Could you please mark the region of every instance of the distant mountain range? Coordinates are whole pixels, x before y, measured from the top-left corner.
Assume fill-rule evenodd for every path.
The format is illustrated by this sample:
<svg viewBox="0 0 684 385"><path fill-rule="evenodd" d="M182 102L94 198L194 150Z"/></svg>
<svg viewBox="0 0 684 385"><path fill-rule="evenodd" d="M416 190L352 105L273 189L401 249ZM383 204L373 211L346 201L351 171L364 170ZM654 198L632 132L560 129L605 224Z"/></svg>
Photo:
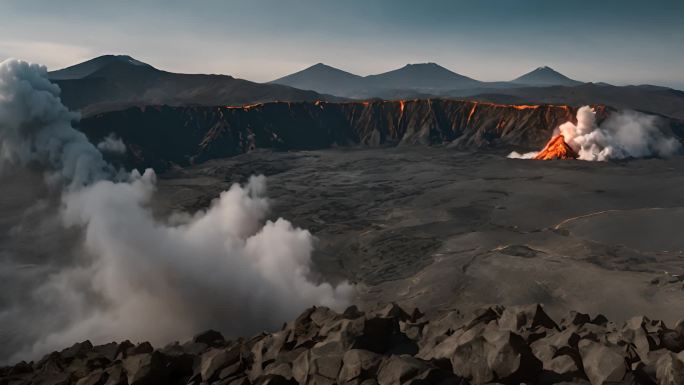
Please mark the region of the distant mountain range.
<svg viewBox="0 0 684 385"><path fill-rule="evenodd" d="M562 85L563 86L576 86L584 83L571 79L548 67L542 67L521 76L512 81L490 82L479 81L454 72L435 63L408 64L402 68L379 74L362 77L324 64L319 63L301 71L272 81L271 84L280 84L302 89L312 90L317 92L352 98L392 98L419 95L426 95L447 96L457 90L490 89L504 89L524 86L529 87Z"/></svg>
<svg viewBox="0 0 684 385"><path fill-rule="evenodd" d="M321 100L334 102L355 99L384 99L388 100L442 98L468 99L508 104L544 103L573 105L602 104L622 109L628 108L684 120L684 92L664 87L646 85L634 86L615 86L604 83L584 83L570 78L548 67L540 67L511 81L484 82L461 75L434 63L410 64L398 69L376 75L360 76L320 63L268 83L257 83L224 75L184 74L163 71L126 55L106 55L63 69L48 73L49 77L61 87L63 101L68 107L81 111L84 116L135 106L159 105L180 106L218 106L243 105L274 101L300 102Z"/></svg>
<svg viewBox="0 0 684 385"><path fill-rule="evenodd" d="M63 69L48 73L50 78L62 88L62 101L71 108L79 110L85 115L91 115L99 112L116 110L134 106L157 105L185 106L200 105L239 105L280 100L289 101L339 100L339 98L322 95L313 91L302 90L283 85L257 83L224 75L182 74L163 71L126 55L106 55Z"/></svg>

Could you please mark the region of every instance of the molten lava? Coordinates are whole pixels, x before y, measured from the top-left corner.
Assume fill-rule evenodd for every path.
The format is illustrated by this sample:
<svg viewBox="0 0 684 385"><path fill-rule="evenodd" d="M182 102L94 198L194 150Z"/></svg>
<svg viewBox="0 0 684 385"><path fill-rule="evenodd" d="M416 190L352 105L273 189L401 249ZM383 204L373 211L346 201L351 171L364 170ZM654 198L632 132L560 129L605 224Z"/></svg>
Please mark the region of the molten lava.
<svg viewBox="0 0 684 385"><path fill-rule="evenodd" d="M578 158L578 154L565 142L563 135L559 134L551 139L546 145L534 158L538 160L566 159L574 159Z"/></svg>

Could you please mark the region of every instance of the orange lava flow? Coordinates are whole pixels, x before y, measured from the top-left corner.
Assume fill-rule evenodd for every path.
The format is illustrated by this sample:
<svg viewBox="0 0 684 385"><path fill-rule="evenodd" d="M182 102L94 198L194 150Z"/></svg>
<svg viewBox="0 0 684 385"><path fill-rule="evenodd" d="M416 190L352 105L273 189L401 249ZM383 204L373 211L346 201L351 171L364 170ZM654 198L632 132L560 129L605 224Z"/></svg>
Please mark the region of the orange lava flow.
<svg viewBox="0 0 684 385"><path fill-rule="evenodd" d="M400 113L403 113L405 106L405 101L403 100L398 101L400 102Z"/></svg>
<svg viewBox="0 0 684 385"><path fill-rule="evenodd" d="M576 159L578 155L565 141L563 135L559 134L551 139L546 145L541 152L534 157L534 159L541 160L564 159Z"/></svg>
<svg viewBox="0 0 684 385"><path fill-rule="evenodd" d="M225 106L225 108L230 109L241 109L248 110L257 107L263 106L265 104L263 103L254 103L256 104L252 104L237 106Z"/></svg>
<svg viewBox="0 0 684 385"><path fill-rule="evenodd" d="M540 106L536 105L510 105L510 107L512 107L518 110L535 109L536 109Z"/></svg>
<svg viewBox="0 0 684 385"><path fill-rule="evenodd" d="M468 116L467 120L466 125L468 125L473 115L474 114L478 104L478 102L473 102L473 105Z"/></svg>

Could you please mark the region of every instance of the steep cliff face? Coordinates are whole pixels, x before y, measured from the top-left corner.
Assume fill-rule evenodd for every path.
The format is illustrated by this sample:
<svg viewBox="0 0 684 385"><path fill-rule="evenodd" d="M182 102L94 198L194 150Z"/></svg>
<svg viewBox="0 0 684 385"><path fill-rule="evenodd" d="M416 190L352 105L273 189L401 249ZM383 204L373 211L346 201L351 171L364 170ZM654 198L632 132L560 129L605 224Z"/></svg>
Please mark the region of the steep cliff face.
<svg viewBox="0 0 684 385"><path fill-rule="evenodd" d="M364 145L368 146L421 145L448 145L463 149L498 148L538 148L543 146L559 124L574 120L576 108L567 106L543 105L525 106L503 105L470 101L448 100L411 100L338 103L317 102L311 103L276 102L240 107L155 107L135 108L96 115L81 121L80 126L94 141L113 132L122 138L128 147L131 162L138 166L162 167L170 162L182 165L214 158L231 156L261 148L280 150L322 149L337 146ZM598 105L599 118L604 119L607 108Z"/></svg>

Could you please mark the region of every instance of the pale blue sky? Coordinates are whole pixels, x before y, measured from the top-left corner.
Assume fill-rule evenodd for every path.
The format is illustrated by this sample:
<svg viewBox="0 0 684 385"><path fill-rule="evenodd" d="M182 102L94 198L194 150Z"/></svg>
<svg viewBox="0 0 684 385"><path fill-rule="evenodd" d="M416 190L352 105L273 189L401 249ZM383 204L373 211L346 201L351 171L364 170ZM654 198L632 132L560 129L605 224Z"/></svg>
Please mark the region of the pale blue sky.
<svg viewBox="0 0 684 385"><path fill-rule="evenodd" d="M165 0L135 1L1 0L0 5L0 58L13 57L44 63L52 70L105 53L127 54L160 68L180 72L222 73L257 81L268 81L320 62L362 75L382 72L411 63L433 61L462 74L483 80L508 80L539 66L548 65L577 80L632 84L650 83L684 87L684 0L643 1L457 0L424 1L246 0L223 1L205 0L187 1Z"/></svg>

